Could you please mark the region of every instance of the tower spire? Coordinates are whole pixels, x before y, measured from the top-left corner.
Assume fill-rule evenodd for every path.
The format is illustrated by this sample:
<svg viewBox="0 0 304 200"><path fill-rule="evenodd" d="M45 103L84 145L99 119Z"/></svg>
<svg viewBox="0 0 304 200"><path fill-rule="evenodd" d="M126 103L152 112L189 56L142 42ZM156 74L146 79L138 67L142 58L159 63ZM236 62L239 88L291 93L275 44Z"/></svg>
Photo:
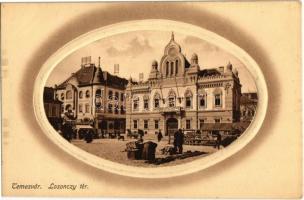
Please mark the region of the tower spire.
<svg viewBox="0 0 304 200"><path fill-rule="evenodd" d="M100 59L101 59L99 55L98 60L98 67L100 67Z"/></svg>
<svg viewBox="0 0 304 200"><path fill-rule="evenodd" d="M171 40L174 41L174 32L172 30L171 36Z"/></svg>

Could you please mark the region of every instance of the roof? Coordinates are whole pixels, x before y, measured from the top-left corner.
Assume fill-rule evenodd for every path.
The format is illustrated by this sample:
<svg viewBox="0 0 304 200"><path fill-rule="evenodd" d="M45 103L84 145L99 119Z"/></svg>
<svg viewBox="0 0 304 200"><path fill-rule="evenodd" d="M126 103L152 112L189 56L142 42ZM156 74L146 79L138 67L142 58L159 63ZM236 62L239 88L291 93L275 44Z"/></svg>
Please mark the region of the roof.
<svg viewBox="0 0 304 200"><path fill-rule="evenodd" d="M215 69L206 69L200 70L198 74L199 74L199 76L205 77L206 76L221 75L221 74L218 70L214 68Z"/></svg>
<svg viewBox="0 0 304 200"><path fill-rule="evenodd" d="M70 80L74 78L76 78L77 82L78 82L78 86L84 86L92 84L108 84L114 87L124 87L126 86L128 82L125 78L121 78L117 76L113 75L108 72L104 71L102 71L100 67L96 67L93 63L88 66L83 66L75 73L71 74L71 76L67 78L64 82L57 86L58 89L64 89L67 85Z"/></svg>
<svg viewBox="0 0 304 200"><path fill-rule="evenodd" d="M46 103L59 103L57 104L63 103L57 99L55 99L54 94L54 89L50 87L44 87L43 98L43 102Z"/></svg>

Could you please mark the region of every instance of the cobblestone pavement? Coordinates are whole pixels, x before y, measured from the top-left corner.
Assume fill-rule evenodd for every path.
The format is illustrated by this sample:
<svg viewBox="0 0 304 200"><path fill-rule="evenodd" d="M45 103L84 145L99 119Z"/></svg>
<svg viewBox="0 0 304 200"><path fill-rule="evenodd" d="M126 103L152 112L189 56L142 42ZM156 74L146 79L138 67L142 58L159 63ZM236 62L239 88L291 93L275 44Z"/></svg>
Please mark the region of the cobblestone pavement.
<svg viewBox="0 0 304 200"><path fill-rule="evenodd" d="M201 153L190 156L187 156L185 152L183 155L183 159L173 159L177 156L162 155L160 149L161 149L168 145L168 141L169 140L165 139L159 142L152 138L151 137L148 139L144 137L144 142L148 141L152 141L158 144L156 151L156 158L163 160L155 164L150 164L143 160L129 160L127 157L127 152L125 152L126 144L131 141L135 141L136 140L127 138L124 141L115 139L96 139L91 143L87 143L82 140L73 140L72 143L83 150L100 157L105 159L123 164L135 166L146 167L169 166L185 163L205 156L216 151L216 149L212 147L208 146L199 146L183 145L184 152L191 151L197 151Z"/></svg>

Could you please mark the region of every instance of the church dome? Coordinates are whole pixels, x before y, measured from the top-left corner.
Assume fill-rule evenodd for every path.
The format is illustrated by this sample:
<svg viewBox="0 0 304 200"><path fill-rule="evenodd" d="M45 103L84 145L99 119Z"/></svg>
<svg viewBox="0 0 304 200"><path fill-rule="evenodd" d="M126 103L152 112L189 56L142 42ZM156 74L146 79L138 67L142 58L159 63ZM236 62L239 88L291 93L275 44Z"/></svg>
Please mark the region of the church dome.
<svg viewBox="0 0 304 200"><path fill-rule="evenodd" d="M158 62L155 60L152 61L152 66L155 67L159 66L158 65Z"/></svg>
<svg viewBox="0 0 304 200"><path fill-rule="evenodd" d="M191 60L198 60L198 55L195 53L194 53L191 58Z"/></svg>
<svg viewBox="0 0 304 200"><path fill-rule="evenodd" d="M194 53L191 58L191 64L194 65L198 65L198 55L195 53Z"/></svg>

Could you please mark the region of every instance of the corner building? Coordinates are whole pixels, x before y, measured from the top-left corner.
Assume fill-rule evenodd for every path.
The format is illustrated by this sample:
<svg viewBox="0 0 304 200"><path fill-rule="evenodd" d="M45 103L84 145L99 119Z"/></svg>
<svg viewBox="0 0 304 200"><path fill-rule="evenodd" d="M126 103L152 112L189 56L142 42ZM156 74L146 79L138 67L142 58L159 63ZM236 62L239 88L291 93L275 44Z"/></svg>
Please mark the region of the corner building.
<svg viewBox="0 0 304 200"><path fill-rule="evenodd" d="M127 80L101 70L100 66L95 66L91 61L90 57L86 57L82 59L81 68L76 73L72 73L66 80L59 85L55 85L56 94L56 98L63 102L62 107L62 113L64 113L71 118L74 124L79 125L91 125L99 131L97 132L103 131L106 133L112 133L115 131L125 132L125 95L124 97L125 88L128 82Z"/></svg>
<svg viewBox="0 0 304 200"><path fill-rule="evenodd" d="M153 61L148 80L136 82L130 79L126 88L126 129L133 131L140 129L149 134L153 134L160 130L167 135L172 134L179 128L187 130L194 130L201 129L203 132L207 126L209 130L214 130L221 125L229 125L240 120L240 108L241 86L237 70L229 63L227 66L210 69L200 69L198 55L194 53L189 62L182 52L181 47L175 40L172 32L171 39L164 49L164 54L159 62Z"/></svg>

